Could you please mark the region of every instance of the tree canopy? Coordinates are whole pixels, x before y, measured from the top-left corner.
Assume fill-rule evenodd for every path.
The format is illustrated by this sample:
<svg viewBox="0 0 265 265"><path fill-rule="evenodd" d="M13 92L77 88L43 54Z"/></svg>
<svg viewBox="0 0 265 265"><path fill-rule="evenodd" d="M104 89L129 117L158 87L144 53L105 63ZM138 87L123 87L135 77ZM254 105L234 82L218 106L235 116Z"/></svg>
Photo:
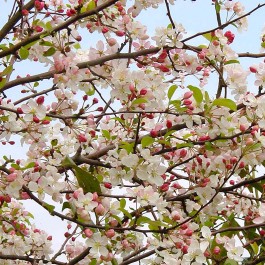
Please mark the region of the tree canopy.
<svg viewBox="0 0 265 265"><path fill-rule="evenodd" d="M260 27L258 17L248 28L248 19L264 11L265 3L254 4L227 0L189 1L188 6L197 10L203 16L215 17L208 21L208 28L195 32L180 21L174 12L184 2L171 0L68 0L22 0L2 1L3 22L0 31L0 131L1 152L0 165L0 264L93 265L101 264L114 265L140 264L185 265L244 265L264 264L265 258L264 240L265 234L265 59L265 28ZM52 218L53 231L45 231L46 227L33 222L39 208ZM246 43L240 42L240 33L249 34L255 31L259 34L247 39L252 50L243 50ZM189 10L182 9L183 14L200 28L201 22L190 16ZM63 234L53 233L61 226L65 226ZM158 13L167 20L162 26ZM54 243L54 236L61 241L60 245Z"/></svg>

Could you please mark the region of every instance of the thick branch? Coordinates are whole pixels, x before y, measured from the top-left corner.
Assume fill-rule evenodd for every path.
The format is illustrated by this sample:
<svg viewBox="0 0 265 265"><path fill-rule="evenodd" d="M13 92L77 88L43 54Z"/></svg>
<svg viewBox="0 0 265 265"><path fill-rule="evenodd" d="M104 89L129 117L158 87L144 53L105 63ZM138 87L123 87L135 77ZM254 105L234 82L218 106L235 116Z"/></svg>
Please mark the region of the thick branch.
<svg viewBox="0 0 265 265"><path fill-rule="evenodd" d="M0 44L2 41L6 36L12 29L21 18L22 17L21 10L20 10L16 12L8 21L2 28L0 31ZM32 0L29 2L24 6L23 7L24 9L29 10L33 8L34 6L35 0Z"/></svg>

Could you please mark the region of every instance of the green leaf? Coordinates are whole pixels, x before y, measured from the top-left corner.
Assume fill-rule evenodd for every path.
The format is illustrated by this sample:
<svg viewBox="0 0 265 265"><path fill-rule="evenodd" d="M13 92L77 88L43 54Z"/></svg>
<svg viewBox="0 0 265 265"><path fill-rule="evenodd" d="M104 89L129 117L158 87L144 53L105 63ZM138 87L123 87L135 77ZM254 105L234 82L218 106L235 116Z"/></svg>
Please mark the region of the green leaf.
<svg viewBox="0 0 265 265"><path fill-rule="evenodd" d="M180 149L186 147L190 147L190 148L194 147L194 144L187 142L188 143L184 143L176 144L177 149Z"/></svg>
<svg viewBox="0 0 265 265"><path fill-rule="evenodd" d="M19 55L22 60L24 60L28 58L29 54L28 48L27 50L25 47L21 47L19 51Z"/></svg>
<svg viewBox="0 0 265 265"><path fill-rule="evenodd" d="M48 50L43 53L43 56L48 57L48 56L52 56L56 51L57 50L53 47L50 47Z"/></svg>
<svg viewBox="0 0 265 265"><path fill-rule="evenodd" d="M17 164L13 163L12 165L11 163L11 167L17 170L21 169L19 168L21 167Z"/></svg>
<svg viewBox="0 0 265 265"><path fill-rule="evenodd" d="M212 41L213 37L211 33L206 33L202 35L203 37L209 41Z"/></svg>
<svg viewBox="0 0 265 265"><path fill-rule="evenodd" d="M215 7L216 13L220 13L221 7L221 5L216 1L215 3Z"/></svg>
<svg viewBox="0 0 265 265"><path fill-rule="evenodd" d="M56 146L58 144L58 140L57 139L53 139L51 142L52 147L53 146Z"/></svg>
<svg viewBox="0 0 265 265"><path fill-rule="evenodd" d="M106 139L110 140L111 139L110 132L107 130L102 130L102 134Z"/></svg>
<svg viewBox="0 0 265 265"><path fill-rule="evenodd" d="M126 205L126 200L124 198L120 200L120 208L124 209Z"/></svg>
<svg viewBox="0 0 265 265"><path fill-rule="evenodd" d="M40 41L38 40L31 42L25 45L24 48L28 50L30 50L28 49L34 45Z"/></svg>
<svg viewBox="0 0 265 265"><path fill-rule="evenodd" d="M226 259L225 263L223 264L226 265L238 265L238 263L234 260L230 259Z"/></svg>
<svg viewBox="0 0 265 265"><path fill-rule="evenodd" d="M97 265L97 259L93 258L89 264L90 265Z"/></svg>
<svg viewBox="0 0 265 265"><path fill-rule="evenodd" d="M177 88L177 85L174 85L170 86L170 87L168 91L168 94L167 95L169 100L171 100L172 96L173 96Z"/></svg>
<svg viewBox="0 0 265 265"><path fill-rule="evenodd" d="M92 10L96 8L96 4L94 0L92 0L88 3L87 7L87 11L88 11Z"/></svg>
<svg viewBox="0 0 265 265"><path fill-rule="evenodd" d="M68 156L62 161L62 166L65 167L71 167L76 165L74 161Z"/></svg>
<svg viewBox="0 0 265 265"><path fill-rule="evenodd" d="M233 100L225 98L218 98L214 100L212 104L214 106L221 106L226 107L233 111L236 111L237 109L236 103Z"/></svg>
<svg viewBox="0 0 265 265"><path fill-rule="evenodd" d="M2 78L2 80L0 82L0 89L5 86L6 82L6 78Z"/></svg>
<svg viewBox="0 0 265 265"><path fill-rule="evenodd" d="M101 192L100 184L97 178L91 173L87 171L82 169L75 165L75 166L71 167L74 169L77 180L80 187L83 188L84 193L90 192L92 193L96 192L100 194Z"/></svg>
<svg viewBox="0 0 265 265"><path fill-rule="evenodd" d="M35 167L36 163L35 165L35 162L31 162L28 164L23 168L20 169L23 170Z"/></svg>
<svg viewBox="0 0 265 265"><path fill-rule="evenodd" d="M118 265L118 263L116 259L114 257L111 261L111 264L114 265Z"/></svg>
<svg viewBox="0 0 265 265"><path fill-rule="evenodd" d="M81 47L80 43L75 43L73 46L74 48L78 50L79 49L81 49Z"/></svg>
<svg viewBox="0 0 265 265"><path fill-rule="evenodd" d="M257 255L259 251L259 247L256 242L253 242L251 245L252 248L255 254Z"/></svg>
<svg viewBox="0 0 265 265"><path fill-rule="evenodd" d="M111 215L111 217L118 221L119 224L122 225L122 222L120 217L116 215Z"/></svg>
<svg viewBox="0 0 265 265"><path fill-rule="evenodd" d="M131 104L134 105L139 105L140 104L145 103L148 101L144 98L137 98L139 99L135 99L134 102L133 100Z"/></svg>
<svg viewBox="0 0 265 265"><path fill-rule="evenodd" d="M230 61L226 61L224 64L224 65L233 64L237 63L237 64L241 63L237 60L228 60Z"/></svg>
<svg viewBox="0 0 265 265"><path fill-rule="evenodd" d="M187 87L193 92L193 96L197 103L200 104L203 100L203 95L200 88L190 85Z"/></svg>
<svg viewBox="0 0 265 265"><path fill-rule="evenodd" d="M265 48L265 42L262 42L261 45L262 48Z"/></svg>
<svg viewBox="0 0 265 265"><path fill-rule="evenodd" d="M62 207L62 211L65 209L71 209L70 203L66 201L67 202L64 202Z"/></svg>
<svg viewBox="0 0 265 265"><path fill-rule="evenodd" d="M42 40L39 42L39 45L46 46L53 46L53 44L51 42Z"/></svg>
<svg viewBox="0 0 265 265"><path fill-rule="evenodd" d="M13 67L14 66L10 65L6 67L1 74L1 76L5 76L9 74L13 71Z"/></svg>
<svg viewBox="0 0 265 265"><path fill-rule="evenodd" d="M129 154L133 152L134 145L135 143L122 142L120 146L121 149L125 149L127 152Z"/></svg>
<svg viewBox="0 0 265 265"><path fill-rule="evenodd" d="M206 91L205 94L205 102L207 105L210 101L209 93Z"/></svg>
<svg viewBox="0 0 265 265"><path fill-rule="evenodd" d="M54 205L51 205L45 202L44 201L43 206L44 208L50 212L51 215L53 211L54 211L55 207Z"/></svg>
<svg viewBox="0 0 265 265"><path fill-rule="evenodd" d="M168 129L170 130L164 135L165 140L166 139L170 136L176 132L176 130L172 130Z"/></svg>
<svg viewBox="0 0 265 265"><path fill-rule="evenodd" d="M149 146L155 142L155 139L150 136L146 136L141 139L141 144L144 149L146 147Z"/></svg>
<svg viewBox="0 0 265 265"><path fill-rule="evenodd" d="M69 167L73 169L74 170L77 181L80 187L83 188L84 192L85 193L89 192L93 193L94 192L101 193L100 183L99 182L97 178L91 173L83 169L78 167L71 158L67 156L62 162L62 166L65 167Z"/></svg>
<svg viewBox="0 0 265 265"><path fill-rule="evenodd" d="M95 89L91 87L91 89L90 87L88 91L86 91L86 93L89 97L90 96L94 95L95 93Z"/></svg>
<svg viewBox="0 0 265 265"><path fill-rule="evenodd" d="M45 29L50 32L54 29L53 28L52 25L50 21L48 21L45 25Z"/></svg>
<svg viewBox="0 0 265 265"><path fill-rule="evenodd" d="M132 215L126 210L122 208L117 209L120 210L124 215L130 219L132 219Z"/></svg>
<svg viewBox="0 0 265 265"><path fill-rule="evenodd" d="M169 105L173 105L176 109L179 109L181 105L182 101L181 103L181 100L170 100L169 103Z"/></svg>
<svg viewBox="0 0 265 265"><path fill-rule="evenodd" d="M205 142L204 146L205 144L205 149L209 151L214 151L215 149L212 143L210 142Z"/></svg>
<svg viewBox="0 0 265 265"><path fill-rule="evenodd" d="M150 219L150 218L143 216L142 216L138 218L136 224L137 222L137 225L145 224L146 223L153 226L157 227L161 226L165 227L169 227L168 224L166 224L161 221L157 220L155 221Z"/></svg>

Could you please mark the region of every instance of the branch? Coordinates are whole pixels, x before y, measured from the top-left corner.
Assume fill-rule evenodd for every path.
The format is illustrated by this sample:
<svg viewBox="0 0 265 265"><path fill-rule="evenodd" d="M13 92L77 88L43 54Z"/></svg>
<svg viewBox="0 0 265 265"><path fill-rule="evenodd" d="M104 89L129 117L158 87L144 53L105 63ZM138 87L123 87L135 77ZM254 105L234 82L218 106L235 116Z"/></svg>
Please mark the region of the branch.
<svg viewBox="0 0 265 265"><path fill-rule="evenodd" d="M45 264L47 264L51 262L48 260L37 258L33 258L26 256L10 255L4 255L0 254L0 259L3 260L22 260L30 262L32 264L36 264L36 262L40 262L41 261ZM68 265L67 263L58 261L53 261L53 264L62 265Z"/></svg>
<svg viewBox="0 0 265 265"><path fill-rule="evenodd" d="M88 67L91 66L101 65L108 61L111 61L117 59L125 59L132 58L158 52L161 48L152 48L148 49L142 50L136 52L128 53L117 53L101 57L97 59L89 61L78 63L77 66L79 69L83 69ZM22 84L39 81L47 79L53 78L54 74L58 74L63 73L63 71L59 72L58 73L54 70L47 72L27 77L16 79L9 82L4 86L0 89L0 93L8 89L9 88Z"/></svg>
<svg viewBox="0 0 265 265"><path fill-rule="evenodd" d="M83 18L98 14L101 11L107 8L119 0L110 0L100 5L92 10L79 14L68 19L68 20L54 28L52 31L44 31L38 34L36 34L23 40L10 48L1 52L0 53L0 58L2 58L8 55L13 54L22 47L24 46L40 39L44 36L47 35L51 35L64 29L73 24L77 21Z"/></svg>
<svg viewBox="0 0 265 265"><path fill-rule="evenodd" d="M218 29L223 29L231 24L232 24L237 21L245 17L250 15L252 13L264 6L265 6L265 2L264 4L260 4L256 7L247 13L243 15L238 17L235 19L225 23L220 26L217 27L210 30L205 31L197 33L181 41L184 43L187 41L192 39L198 36L200 36L207 33L210 33Z"/></svg>
<svg viewBox="0 0 265 265"><path fill-rule="evenodd" d="M265 226L265 223L260 223L262 224L254 224L246 226L238 227L230 227L222 229L215 231L212 232L212 235L216 235L217 234L226 232L231 231L239 231L248 230L253 228L257 228Z"/></svg>
<svg viewBox="0 0 265 265"><path fill-rule="evenodd" d="M21 18L22 17L21 10L20 10L16 12L8 21L2 28L0 31L0 44L2 41L6 36L12 29ZM29 10L33 8L34 6L35 0L32 0L29 2L24 6L23 7L24 9Z"/></svg>

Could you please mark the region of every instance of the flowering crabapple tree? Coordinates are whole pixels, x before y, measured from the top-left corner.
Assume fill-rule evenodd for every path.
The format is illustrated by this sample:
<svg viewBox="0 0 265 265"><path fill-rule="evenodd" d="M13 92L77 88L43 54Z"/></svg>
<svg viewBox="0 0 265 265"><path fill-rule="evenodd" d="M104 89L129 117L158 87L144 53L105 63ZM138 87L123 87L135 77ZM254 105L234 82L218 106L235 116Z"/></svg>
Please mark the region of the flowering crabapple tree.
<svg viewBox="0 0 265 265"><path fill-rule="evenodd" d="M181 2L170 0L137 0L133 1L119 0L15 0L2 2L3 9L11 6L8 18L0 30L0 130L1 152L5 153L0 161L0 265L21 264L93 265L102 264L122 265L133 264L179 264L183 265L218 264L222 265L253 264L264 264L265 260L265 176L262 169L265 165L265 52L265 29L259 28L260 38L251 41L258 43L259 51L238 52L234 47L239 31L248 31L248 19L265 8L265 2L246 10L241 2L224 0L208 1L208 9L204 11L213 14L215 18L207 30L188 35L186 27L174 20L173 7ZM42 209L53 218L54 229L64 219L65 231L61 236L62 244L58 247L53 244L54 238L34 221L31 209L25 206L25 200L30 200L32 207ZM143 12L152 12L154 8L165 10L168 22L166 27L158 26L152 36L140 17ZM15 150L22 145L25 154L17 154ZM20 75L23 68L27 68L27 75ZM192 4L199 9L200 1Z"/></svg>

